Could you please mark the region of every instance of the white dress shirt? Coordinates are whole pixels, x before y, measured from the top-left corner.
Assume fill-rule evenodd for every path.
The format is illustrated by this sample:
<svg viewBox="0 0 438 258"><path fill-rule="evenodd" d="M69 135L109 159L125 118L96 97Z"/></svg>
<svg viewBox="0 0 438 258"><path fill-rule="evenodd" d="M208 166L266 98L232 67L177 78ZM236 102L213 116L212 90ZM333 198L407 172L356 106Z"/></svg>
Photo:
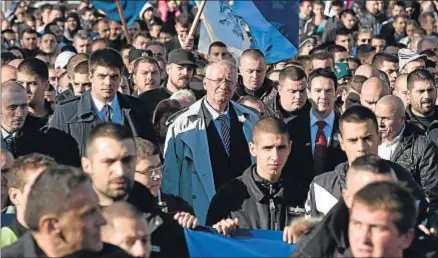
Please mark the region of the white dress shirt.
<svg viewBox="0 0 438 258"><path fill-rule="evenodd" d="M310 120L311 138L312 150L312 154L314 153L316 136L318 129L317 121L321 121L317 118L313 112L313 107L310 111ZM327 140L327 147L330 143L332 133L335 116L333 110L330 115L325 118L324 120L326 123L326 125L323 130L325 136Z"/></svg>
<svg viewBox="0 0 438 258"><path fill-rule="evenodd" d="M117 95L116 94L112 101L108 103L105 103L92 96L92 99L97 110L97 112L98 116L101 121L106 121L105 115L106 111L105 106L107 104L111 107L111 113L112 115L111 120L113 123L122 124L123 122L121 111Z"/></svg>
<svg viewBox="0 0 438 258"><path fill-rule="evenodd" d="M379 145L378 149L378 153L379 157L383 159L390 160L392 156L400 142L404 131L405 129L404 125L402 129L395 138L391 141L384 141Z"/></svg>

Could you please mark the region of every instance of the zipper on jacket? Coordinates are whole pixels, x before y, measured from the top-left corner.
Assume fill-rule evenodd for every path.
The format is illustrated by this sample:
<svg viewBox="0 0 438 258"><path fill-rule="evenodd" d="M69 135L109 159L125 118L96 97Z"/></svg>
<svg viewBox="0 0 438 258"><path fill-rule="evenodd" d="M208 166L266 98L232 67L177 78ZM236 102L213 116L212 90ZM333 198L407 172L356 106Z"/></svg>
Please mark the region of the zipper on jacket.
<svg viewBox="0 0 438 258"><path fill-rule="evenodd" d="M277 211L274 199L274 189L272 184L271 183L269 191L270 193L269 205L271 216L272 221L274 222L274 226L273 230L279 230L278 224L277 217L276 215Z"/></svg>

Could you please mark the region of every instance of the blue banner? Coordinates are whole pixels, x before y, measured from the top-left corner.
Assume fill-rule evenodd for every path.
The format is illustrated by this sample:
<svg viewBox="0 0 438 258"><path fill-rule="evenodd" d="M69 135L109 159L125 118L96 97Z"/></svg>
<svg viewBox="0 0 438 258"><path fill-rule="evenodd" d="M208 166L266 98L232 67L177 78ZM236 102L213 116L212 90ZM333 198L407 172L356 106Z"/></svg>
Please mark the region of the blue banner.
<svg viewBox="0 0 438 258"><path fill-rule="evenodd" d="M193 230L185 229L185 236L189 251L190 257L287 257L295 250L295 245L291 245L283 242L282 237L283 231L255 230L239 229L230 237L216 233L212 228L201 227L203 230Z"/></svg>
<svg viewBox="0 0 438 258"><path fill-rule="evenodd" d="M232 4L232 9L234 14L242 18L248 26L251 34L253 43L252 47L260 49L265 55L268 64L275 63L287 59L293 58L298 53L299 39L299 1L283 0L274 1L268 0L240 1L236 0Z"/></svg>
<svg viewBox="0 0 438 258"><path fill-rule="evenodd" d="M129 28L139 16L140 12L147 2L146 0L120 0L123 11L124 16L128 27ZM92 2L95 8L104 11L107 17L110 19L121 23L121 21L117 8L116 4L114 0L93 0Z"/></svg>

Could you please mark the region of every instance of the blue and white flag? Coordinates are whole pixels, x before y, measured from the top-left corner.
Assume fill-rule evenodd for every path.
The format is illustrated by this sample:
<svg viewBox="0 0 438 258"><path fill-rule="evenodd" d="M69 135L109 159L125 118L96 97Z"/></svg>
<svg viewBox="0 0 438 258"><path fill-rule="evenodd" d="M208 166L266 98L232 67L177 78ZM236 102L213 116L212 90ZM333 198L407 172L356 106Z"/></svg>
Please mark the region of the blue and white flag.
<svg viewBox="0 0 438 258"><path fill-rule="evenodd" d="M230 237L215 233L213 229L205 227L204 226L202 231L185 229L185 237L189 251L190 257L287 257L295 250L295 245L291 245L284 242L282 239L283 231L257 230L253 230L239 229Z"/></svg>
<svg viewBox="0 0 438 258"><path fill-rule="evenodd" d="M267 63L270 64L295 57L298 52L299 40L299 1L293 0L255 0L251 1L247 0L235 0L231 3L233 14L241 17L248 26L251 32L252 48L258 48L265 54Z"/></svg>
<svg viewBox="0 0 438 258"><path fill-rule="evenodd" d="M123 10L123 14L127 24L128 28L130 27L139 16L140 13L148 1L146 0L120 0L121 5ZM97 10L101 10L105 13L108 18L117 22L122 23L118 11L117 6L114 0L93 0L92 2L94 6Z"/></svg>
<svg viewBox="0 0 438 258"><path fill-rule="evenodd" d="M237 62L242 52L250 47L250 41L246 33L243 29L243 25L242 20L238 17L236 17L231 9L231 6L223 1L207 1L202 14L202 19L198 49L200 53L208 54L208 49L211 43L216 41L220 41L226 44L228 51L236 58ZM197 0L196 3L200 6L201 1Z"/></svg>

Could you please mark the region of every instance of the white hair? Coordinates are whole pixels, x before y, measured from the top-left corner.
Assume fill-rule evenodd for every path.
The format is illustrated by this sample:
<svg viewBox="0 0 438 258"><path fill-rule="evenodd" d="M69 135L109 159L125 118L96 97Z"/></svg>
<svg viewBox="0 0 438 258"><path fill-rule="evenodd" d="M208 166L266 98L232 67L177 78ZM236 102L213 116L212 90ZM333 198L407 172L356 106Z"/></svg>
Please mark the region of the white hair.
<svg viewBox="0 0 438 258"><path fill-rule="evenodd" d="M237 82L238 76L238 70L237 66L233 63L227 60L221 60L211 63L209 63L205 69L205 73L206 75L209 74L210 69L212 69L212 66L219 64L220 65L227 68L228 69L232 72L232 77L234 82Z"/></svg>
<svg viewBox="0 0 438 258"><path fill-rule="evenodd" d="M171 99L177 100L184 108L196 102L196 97L192 90L186 89L182 89L173 93L170 98Z"/></svg>

